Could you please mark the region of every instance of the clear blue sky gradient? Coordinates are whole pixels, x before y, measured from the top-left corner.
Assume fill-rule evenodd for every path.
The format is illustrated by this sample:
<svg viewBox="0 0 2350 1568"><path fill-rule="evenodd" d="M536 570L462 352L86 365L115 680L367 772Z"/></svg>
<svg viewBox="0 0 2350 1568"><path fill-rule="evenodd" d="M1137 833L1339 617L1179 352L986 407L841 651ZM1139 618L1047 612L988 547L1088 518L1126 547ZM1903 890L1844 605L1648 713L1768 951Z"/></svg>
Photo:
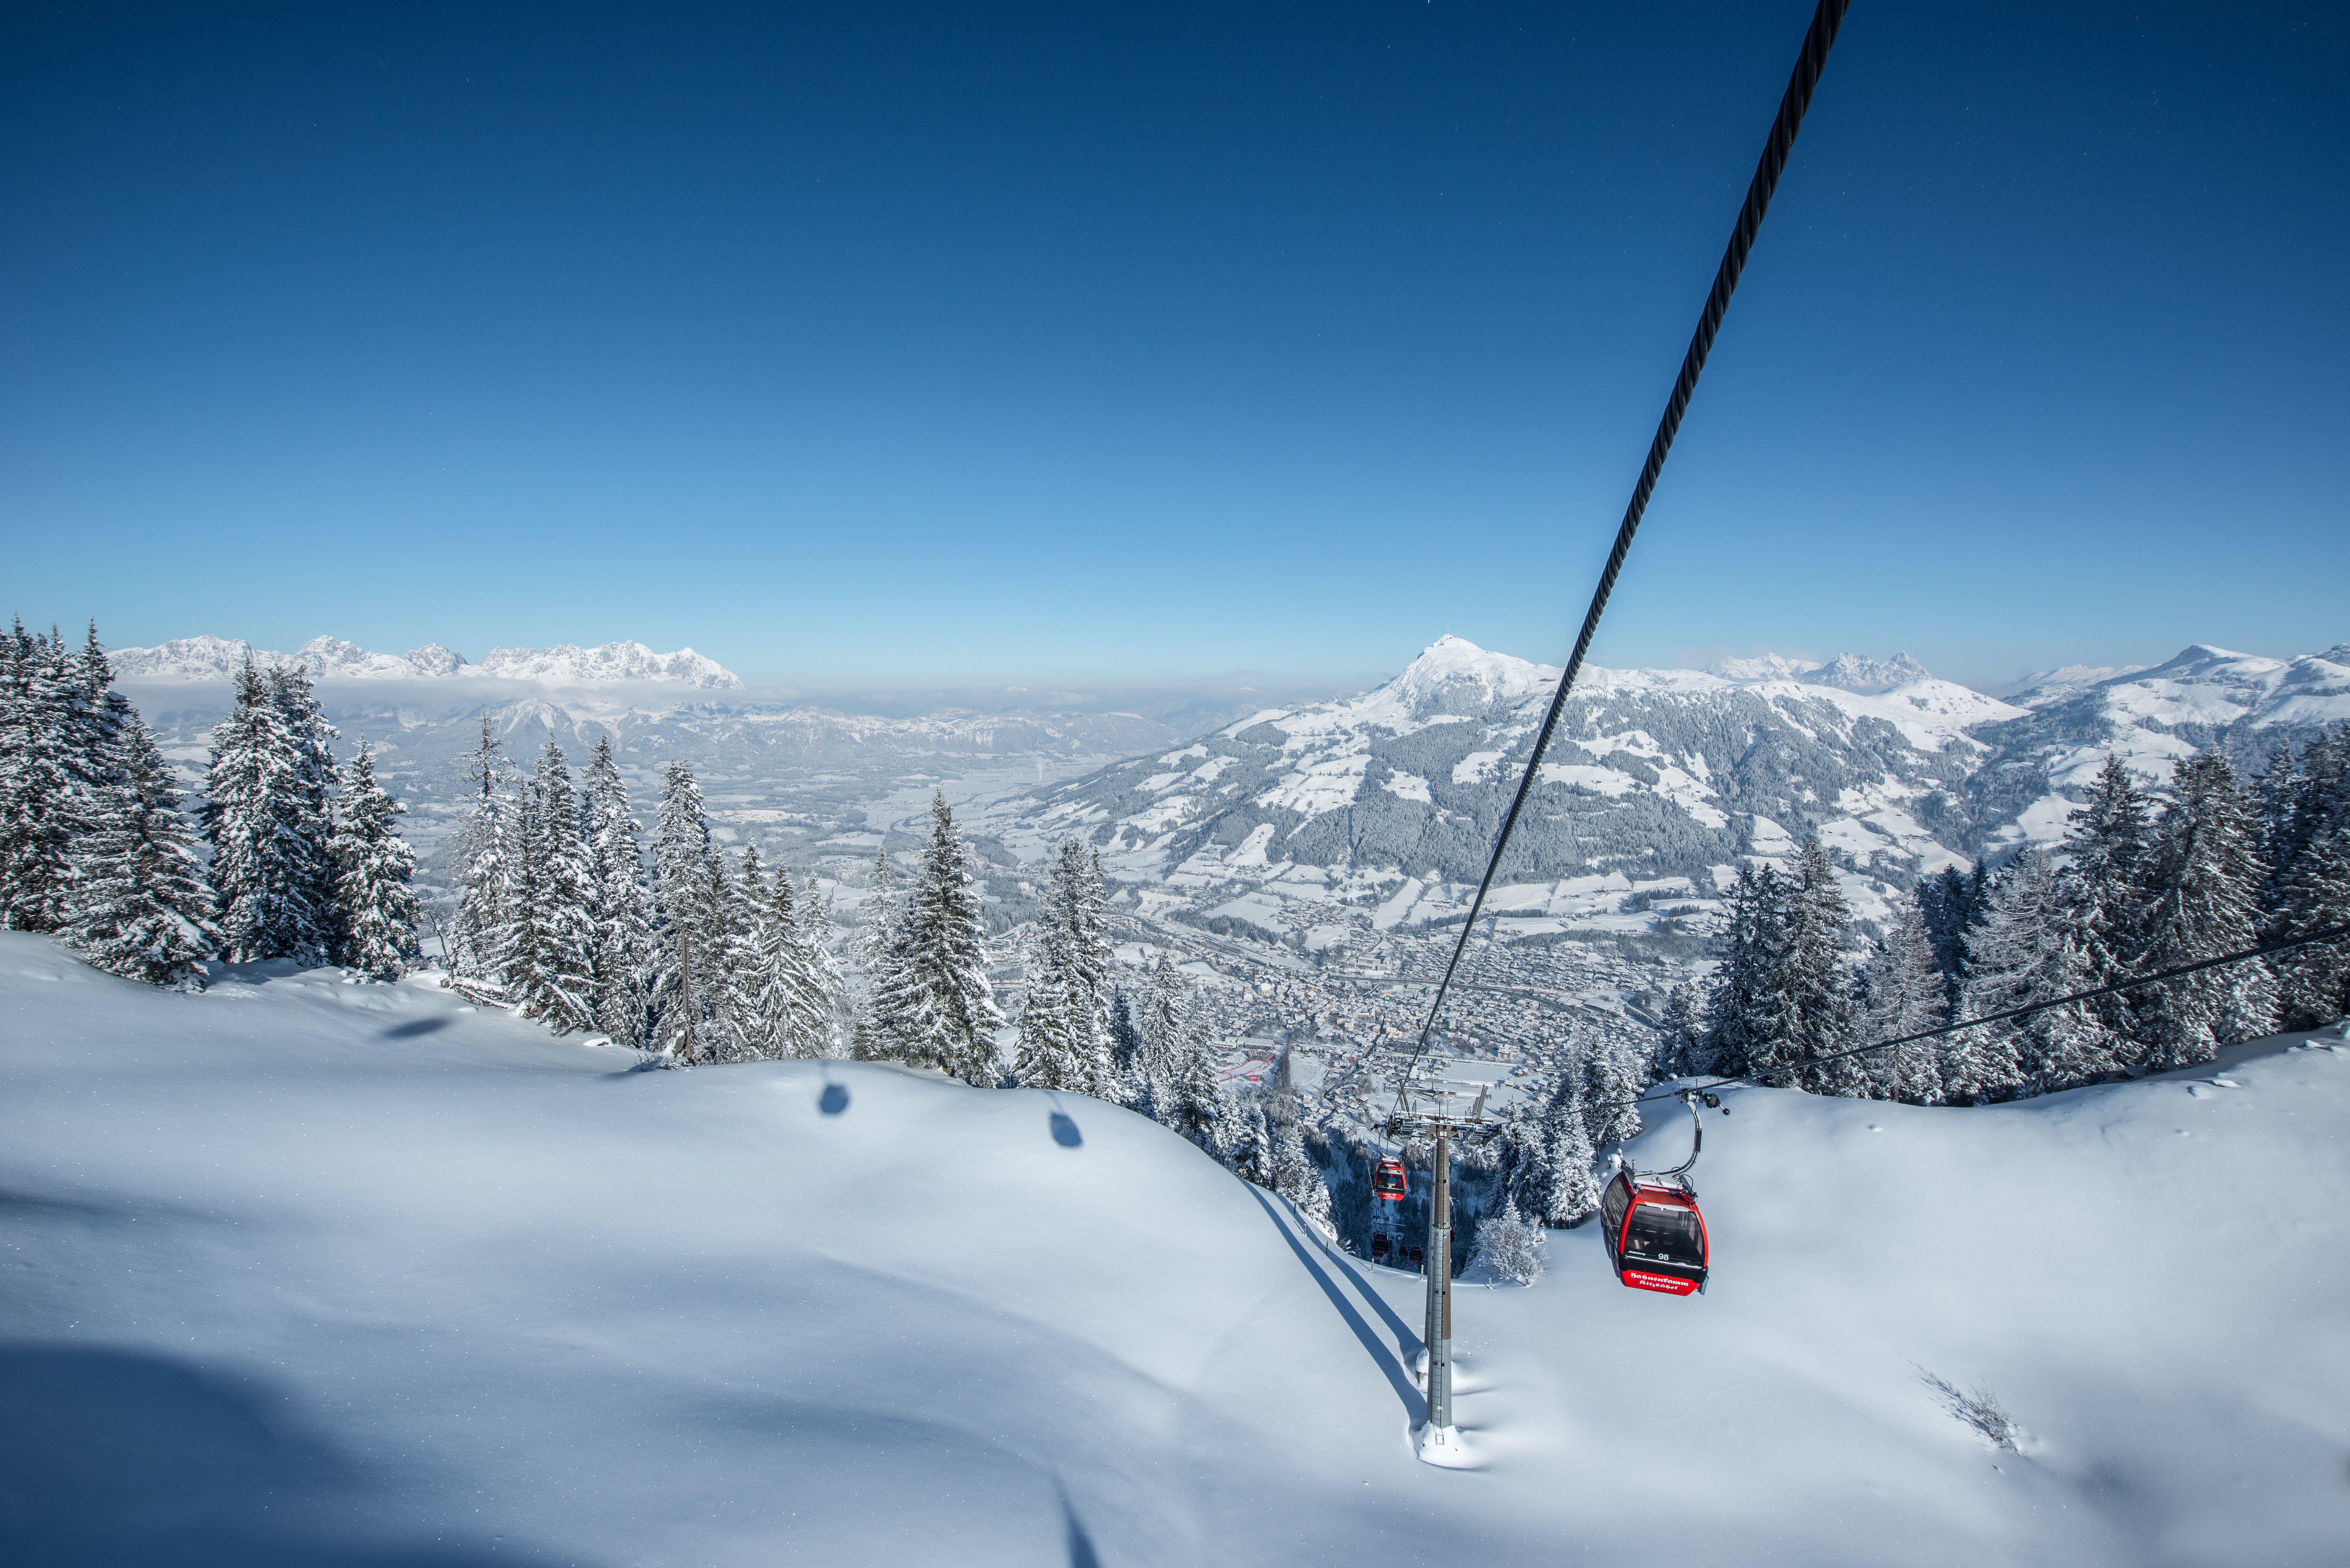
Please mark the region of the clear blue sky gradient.
<svg viewBox="0 0 2350 1568"><path fill-rule="evenodd" d="M1352 3L1322 6L15 7L0 27L0 160L9 206L0 271L0 517L10 613L100 627L119 645L208 630L283 647L327 631L380 649L637 639L710 652L759 685L1190 683L1251 670L1336 683L1393 670L1440 632L1552 660L1569 644L1810 14L1807 2L1592 6ZM2191 640L2288 654L2350 639L2344 263L2350 250L2350 27L2341 8L1860 4L1854 7L1594 657L1613 665L1685 663L1715 648L1913 653L1950 677L1989 684L2045 664L2158 660Z"/></svg>

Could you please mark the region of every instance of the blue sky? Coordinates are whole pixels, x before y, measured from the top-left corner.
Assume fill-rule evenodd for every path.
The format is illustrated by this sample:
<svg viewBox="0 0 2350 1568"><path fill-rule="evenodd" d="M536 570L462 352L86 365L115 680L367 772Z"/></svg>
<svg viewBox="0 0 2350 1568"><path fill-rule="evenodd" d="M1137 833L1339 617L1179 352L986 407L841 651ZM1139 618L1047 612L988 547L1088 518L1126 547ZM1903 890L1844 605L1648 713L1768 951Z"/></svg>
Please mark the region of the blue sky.
<svg viewBox="0 0 2350 1568"><path fill-rule="evenodd" d="M1810 13L1805 3L1715 5L923 6L16 8L0 47L0 145L11 235L0 254L0 514L11 611L137 643L206 630L283 648L326 631L380 649L637 639L700 648L759 684L850 687L1356 680L1394 670L1440 632L1553 660L1570 642ZM1979 684L2060 662L2153 661L2194 640L2284 654L2350 639L2344 254L2350 252L2350 26L2336 9L1990 5L1930 7L1856 5L1594 655L1610 665L1689 663L1711 649L1894 651Z"/></svg>

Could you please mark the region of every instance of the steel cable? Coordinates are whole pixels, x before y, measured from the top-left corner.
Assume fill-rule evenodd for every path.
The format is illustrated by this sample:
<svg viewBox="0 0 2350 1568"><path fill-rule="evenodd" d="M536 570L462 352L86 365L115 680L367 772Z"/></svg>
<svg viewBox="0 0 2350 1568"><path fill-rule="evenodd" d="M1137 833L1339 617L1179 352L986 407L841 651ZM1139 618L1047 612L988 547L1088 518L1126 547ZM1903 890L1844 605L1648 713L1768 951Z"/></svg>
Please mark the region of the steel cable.
<svg viewBox="0 0 2350 1568"><path fill-rule="evenodd" d="M1457 969L1573 685L1580 670L1708 357L1850 1L1820 0L1696 328L1571 654L1548 708L1462 928L1405 1072L1408 1076L1426 1049Z"/></svg>

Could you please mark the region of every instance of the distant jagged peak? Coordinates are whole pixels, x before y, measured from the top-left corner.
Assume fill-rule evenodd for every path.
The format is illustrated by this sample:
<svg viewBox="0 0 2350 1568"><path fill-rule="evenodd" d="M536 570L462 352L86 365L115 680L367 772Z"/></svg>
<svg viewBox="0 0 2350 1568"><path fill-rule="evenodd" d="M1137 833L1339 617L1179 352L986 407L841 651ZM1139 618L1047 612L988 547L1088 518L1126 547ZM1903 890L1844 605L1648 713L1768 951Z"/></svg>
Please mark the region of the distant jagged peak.
<svg viewBox="0 0 2350 1568"><path fill-rule="evenodd" d="M1746 681L1796 680L1824 668L1818 660L1794 658L1774 652L1765 652L1755 656L1738 656L1725 655L1715 658L1705 666L1707 672L1730 680Z"/></svg>
<svg viewBox="0 0 2350 1568"><path fill-rule="evenodd" d="M570 644L545 649L495 648L474 667L483 674L505 679L535 680L549 684L599 684L620 681L675 681L700 689L742 689L744 683L735 675L688 647L664 655L633 640L610 642L589 649Z"/></svg>
<svg viewBox="0 0 2350 1568"><path fill-rule="evenodd" d="M1889 660L1877 660L1849 652L1838 653L1835 659L1797 677L1806 684L1829 686L1866 695L1880 694L1914 682L1932 679L1930 671L1905 652L1898 652Z"/></svg>
<svg viewBox="0 0 2350 1568"><path fill-rule="evenodd" d="M741 679L689 648L660 654L635 641L610 642L598 648L497 649L477 665L443 645L432 642L401 655L372 652L348 641L327 636L315 637L291 654L255 649L246 641L206 635L167 641L152 647L115 649L109 659L119 679L202 681L228 679L249 659L259 667L298 667L320 680L432 680L492 678L556 686L593 686L626 682L663 682L706 690L741 690Z"/></svg>

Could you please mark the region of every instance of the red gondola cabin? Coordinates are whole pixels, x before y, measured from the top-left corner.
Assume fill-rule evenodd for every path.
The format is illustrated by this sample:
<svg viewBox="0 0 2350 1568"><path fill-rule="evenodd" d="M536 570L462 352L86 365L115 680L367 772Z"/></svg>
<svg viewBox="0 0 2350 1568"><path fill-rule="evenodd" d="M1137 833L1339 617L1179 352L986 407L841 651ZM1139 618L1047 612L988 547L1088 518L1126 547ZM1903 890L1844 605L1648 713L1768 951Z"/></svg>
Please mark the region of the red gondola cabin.
<svg viewBox="0 0 2350 1568"><path fill-rule="evenodd" d="M1709 1271L1709 1248L1706 1230L1694 1190L1683 1177L1648 1172L1635 1179L1620 1169L1607 1189L1601 1208L1605 1243L1619 1282L1627 1287L1684 1296L1702 1289Z"/></svg>
<svg viewBox="0 0 2350 1568"><path fill-rule="evenodd" d="M1406 1196L1407 1185L1405 1167L1399 1159L1380 1159L1374 1173L1372 1185L1375 1196L1380 1199L1399 1202Z"/></svg>

